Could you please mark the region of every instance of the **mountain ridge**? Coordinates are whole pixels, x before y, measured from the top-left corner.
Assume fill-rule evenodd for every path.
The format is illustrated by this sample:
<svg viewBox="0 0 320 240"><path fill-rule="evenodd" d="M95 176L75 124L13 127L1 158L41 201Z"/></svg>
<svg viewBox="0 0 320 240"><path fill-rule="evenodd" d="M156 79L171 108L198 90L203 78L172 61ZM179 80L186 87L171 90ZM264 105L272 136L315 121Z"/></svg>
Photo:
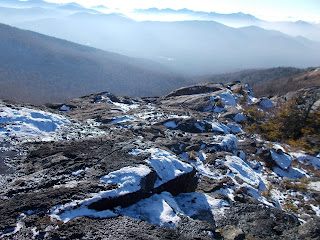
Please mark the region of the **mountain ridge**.
<svg viewBox="0 0 320 240"><path fill-rule="evenodd" d="M30 101L35 103L55 101L61 101L90 92L100 91L114 89L114 91L124 95L136 94L149 95L156 95L171 89L172 84L181 84L186 81L182 77L173 74L168 70L160 65L150 62L146 60L126 57L119 54L106 52L101 50L50 37L44 35L22 30L5 25L0 25L2 33L0 37L1 44L0 51L4 57L0 61L2 70L1 75L1 96L13 100L20 100ZM154 86L161 82L164 88L160 89ZM15 88L19 91L20 95L15 93ZM151 86L147 89L143 88L142 86ZM174 78L178 82L171 82Z"/></svg>
<svg viewBox="0 0 320 240"><path fill-rule="evenodd" d="M23 14L24 9L20 9L21 13L14 14L0 19L3 23L12 24L18 27L39 32L82 44L89 44L94 47L129 56L150 59L184 74L193 75L216 73L242 69L281 66L307 67L319 64L318 55L320 48L319 43L305 40L287 35L266 30L272 28L256 25L261 28L235 28L219 25L213 21L183 22L155 22L135 21L125 16L117 14L91 13L85 9L68 13L59 11L54 7L49 20L45 14L31 15L26 19ZM319 32L311 29L312 34ZM296 36L300 34L292 34Z"/></svg>

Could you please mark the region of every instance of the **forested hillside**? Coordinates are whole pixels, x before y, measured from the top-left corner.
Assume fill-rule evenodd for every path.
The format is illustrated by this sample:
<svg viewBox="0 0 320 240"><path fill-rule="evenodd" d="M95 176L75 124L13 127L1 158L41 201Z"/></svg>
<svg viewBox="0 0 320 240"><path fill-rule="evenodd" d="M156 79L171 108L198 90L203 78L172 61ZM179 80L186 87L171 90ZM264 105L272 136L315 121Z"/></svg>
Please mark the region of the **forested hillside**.
<svg viewBox="0 0 320 240"><path fill-rule="evenodd" d="M237 72L213 75L200 77L193 80L195 83L203 81L204 82L226 83L232 81L239 81L243 83L247 83L251 85L254 90L256 96L260 97L265 96L283 95L291 91L295 91L304 87L320 86L320 72L319 68L311 68L303 69L291 67L275 67L277 68L262 69L258 69L246 70Z"/></svg>
<svg viewBox="0 0 320 240"><path fill-rule="evenodd" d="M186 79L177 75L171 74L169 70L155 63L145 60L126 57L118 54L107 52L93 48L80 45L28 31L21 30L7 25L0 24L0 98L35 103L39 103L63 101L93 92L106 91L110 91L120 95L139 96L151 96L165 94L175 88L186 84Z"/></svg>

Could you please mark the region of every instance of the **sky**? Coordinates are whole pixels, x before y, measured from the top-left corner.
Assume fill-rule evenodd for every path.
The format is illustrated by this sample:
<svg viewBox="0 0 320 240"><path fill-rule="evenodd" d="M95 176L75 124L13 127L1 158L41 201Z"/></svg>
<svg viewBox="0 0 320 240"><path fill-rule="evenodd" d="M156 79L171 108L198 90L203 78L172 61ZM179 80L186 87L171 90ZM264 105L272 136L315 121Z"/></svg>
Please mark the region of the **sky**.
<svg viewBox="0 0 320 240"><path fill-rule="evenodd" d="M273 21L290 20L294 21L301 20L320 23L320 0L243 0L165 0L45 0L48 2L64 3L71 2L76 2L84 6L88 7L100 5L103 5L112 9L118 9L118 11L125 13L137 9L145 9L154 7L160 9L167 8L178 9L187 8L191 10L222 13L232 13L241 12L253 15L264 20Z"/></svg>

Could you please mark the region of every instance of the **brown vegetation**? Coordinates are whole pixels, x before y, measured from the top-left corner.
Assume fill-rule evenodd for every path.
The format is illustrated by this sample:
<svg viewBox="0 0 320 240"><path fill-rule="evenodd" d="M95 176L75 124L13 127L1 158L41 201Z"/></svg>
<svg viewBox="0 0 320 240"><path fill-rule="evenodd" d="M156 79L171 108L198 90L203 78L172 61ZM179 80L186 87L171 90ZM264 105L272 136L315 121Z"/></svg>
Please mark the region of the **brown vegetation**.
<svg viewBox="0 0 320 240"><path fill-rule="evenodd" d="M246 127L249 133L258 133L268 140L273 141L280 141L285 142L294 147L300 148L313 154L320 152L320 148L318 143L320 138L320 109L313 111L311 110L314 104L317 99L316 95L304 94L306 95L299 95L293 98L275 112L265 112L255 108L248 109L244 112L248 118Z"/></svg>

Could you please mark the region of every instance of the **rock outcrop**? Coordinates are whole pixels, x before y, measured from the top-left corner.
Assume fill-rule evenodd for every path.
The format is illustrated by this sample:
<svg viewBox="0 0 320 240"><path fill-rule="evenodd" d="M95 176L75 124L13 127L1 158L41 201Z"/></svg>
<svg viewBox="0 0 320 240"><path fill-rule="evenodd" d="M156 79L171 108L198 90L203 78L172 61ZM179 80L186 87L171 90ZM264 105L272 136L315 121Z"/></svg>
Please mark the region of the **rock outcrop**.
<svg viewBox="0 0 320 240"><path fill-rule="evenodd" d="M309 239L317 239L319 208L319 158L277 143L264 141L257 135L250 135L240 123L246 120L243 110L251 105L263 111L276 106L272 99L254 99L251 87L237 82L227 84L203 84L179 89L161 98L137 98L119 97L107 92L89 95L69 102L38 107L0 102L1 148L0 159L3 163L0 168L5 170L0 172L0 236L5 239L166 239L242 239L246 238L267 239L298 239L310 232Z"/></svg>

